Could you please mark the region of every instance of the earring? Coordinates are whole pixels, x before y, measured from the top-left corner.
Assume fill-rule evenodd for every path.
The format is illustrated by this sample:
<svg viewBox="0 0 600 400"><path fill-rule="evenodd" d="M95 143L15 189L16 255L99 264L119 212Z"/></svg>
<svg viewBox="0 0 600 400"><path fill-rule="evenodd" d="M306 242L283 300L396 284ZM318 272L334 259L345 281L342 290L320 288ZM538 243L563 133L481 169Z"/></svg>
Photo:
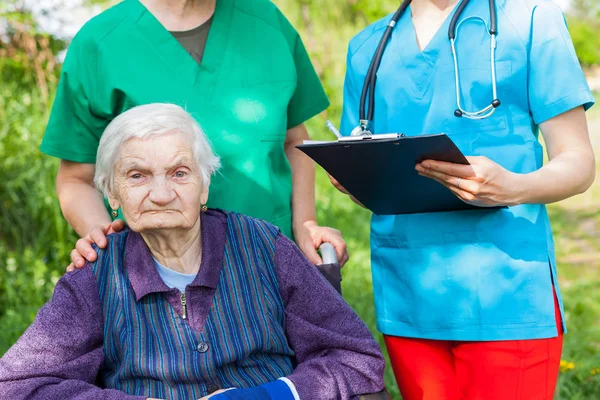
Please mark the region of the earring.
<svg viewBox="0 0 600 400"><path fill-rule="evenodd" d="M114 219L118 217L118 211L116 210L112 210L111 213L112 218Z"/></svg>
<svg viewBox="0 0 600 400"><path fill-rule="evenodd" d="M202 212L206 212L208 209L206 205L202 205L201 210Z"/></svg>

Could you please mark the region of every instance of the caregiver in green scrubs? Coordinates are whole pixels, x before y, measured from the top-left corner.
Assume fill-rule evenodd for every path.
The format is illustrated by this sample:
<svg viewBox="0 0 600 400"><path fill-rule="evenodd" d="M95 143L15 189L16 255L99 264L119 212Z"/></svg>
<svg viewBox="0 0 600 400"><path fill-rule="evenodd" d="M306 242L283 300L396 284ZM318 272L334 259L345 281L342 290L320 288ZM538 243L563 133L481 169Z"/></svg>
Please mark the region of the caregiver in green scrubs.
<svg viewBox="0 0 600 400"><path fill-rule="evenodd" d="M278 9L269 0L126 0L89 21L73 39L64 63L58 90L41 150L62 160L57 178L57 191L64 216L81 237L71 257L76 266L84 266L83 256L92 261L96 258L90 243L105 244L105 234L122 229L122 223L114 222L93 185L94 166L98 144L104 129L114 117L133 106L155 102L171 102L182 106L198 120L221 159L222 169L212 180L209 206L235 211L266 220L276 225L288 236L294 236L299 246L312 262L321 262L315 250L323 240L333 243L343 263L347 260L346 245L337 230L318 226L316 222L314 192L314 164L294 147L308 137L304 122L327 108L329 103L299 35Z"/></svg>

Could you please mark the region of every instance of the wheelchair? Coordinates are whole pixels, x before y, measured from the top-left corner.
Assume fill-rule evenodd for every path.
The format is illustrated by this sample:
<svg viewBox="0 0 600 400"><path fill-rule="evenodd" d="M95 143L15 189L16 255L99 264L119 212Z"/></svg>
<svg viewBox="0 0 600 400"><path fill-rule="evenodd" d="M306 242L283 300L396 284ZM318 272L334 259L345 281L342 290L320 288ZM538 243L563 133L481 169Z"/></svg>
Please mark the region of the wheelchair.
<svg viewBox="0 0 600 400"><path fill-rule="evenodd" d="M317 266L317 268L330 284L341 294L341 267L338 261L334 247L329 243L323 243L319 249L323 260L323 264ZM386 390L380 392L361 396L359 400L392 400Z"/></svg>

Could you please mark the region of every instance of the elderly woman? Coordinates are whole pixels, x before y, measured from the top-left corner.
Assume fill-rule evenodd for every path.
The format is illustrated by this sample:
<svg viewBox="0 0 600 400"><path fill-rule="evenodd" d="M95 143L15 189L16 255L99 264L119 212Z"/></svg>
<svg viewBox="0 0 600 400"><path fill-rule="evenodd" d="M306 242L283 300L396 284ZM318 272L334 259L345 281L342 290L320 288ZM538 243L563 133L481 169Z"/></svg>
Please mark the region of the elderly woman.
<svg viewBox="0 0 600 400"><path fill-rule="evenodd" d="M113 209L121 208L129 228L107 237L109 244L98 252L98 260L60 278L51 300L42 309L32 325L0 361L0 399L201 399L350 399L382 390L384 361L378 347L365 325L288 238L273 225L244 215L206 208L210 178L219 164L197 122L177 105L151 104L133 108L114 119L103 134L98 150L95 181Z"/></svg>

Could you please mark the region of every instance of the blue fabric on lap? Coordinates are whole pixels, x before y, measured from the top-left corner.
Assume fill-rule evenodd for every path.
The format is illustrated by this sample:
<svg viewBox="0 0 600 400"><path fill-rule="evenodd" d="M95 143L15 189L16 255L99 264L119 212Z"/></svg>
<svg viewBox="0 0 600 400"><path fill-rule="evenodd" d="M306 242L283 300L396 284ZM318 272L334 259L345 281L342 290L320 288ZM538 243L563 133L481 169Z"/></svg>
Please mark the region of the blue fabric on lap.
<svg viewBox="0 0 600 400"><path fill-rule="evenodd" d="M287 383L281 380L275 380L275 381L267 383L257 387L244 389L236 389L227 391L211 397L211 400L294 400L294 397Z"/></svg>

